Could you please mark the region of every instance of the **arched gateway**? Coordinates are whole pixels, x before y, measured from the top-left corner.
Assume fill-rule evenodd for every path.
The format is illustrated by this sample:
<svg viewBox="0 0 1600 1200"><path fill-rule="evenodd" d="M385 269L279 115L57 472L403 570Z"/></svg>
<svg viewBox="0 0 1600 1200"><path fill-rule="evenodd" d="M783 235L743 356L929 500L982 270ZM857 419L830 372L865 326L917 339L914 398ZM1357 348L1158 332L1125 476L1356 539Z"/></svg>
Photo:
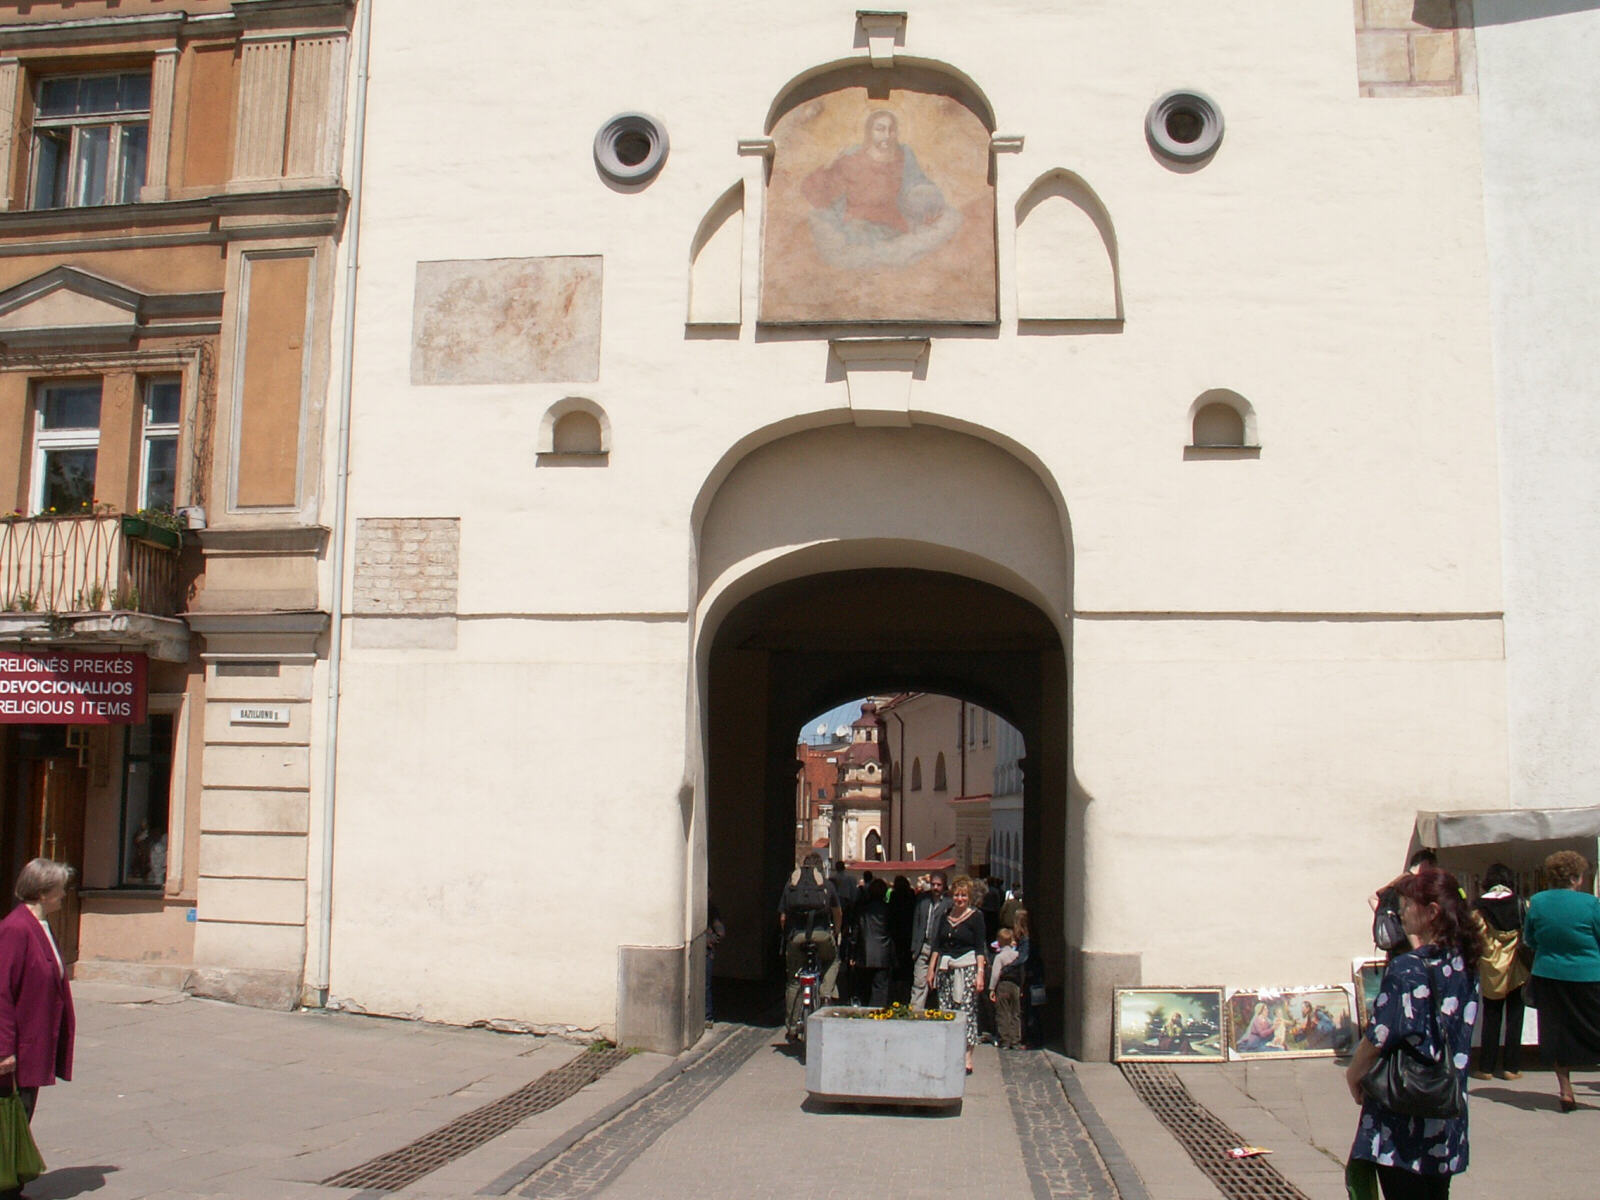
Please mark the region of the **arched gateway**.
<svg viewBox="0 0 1600 1200"><path fill-rule="evenodd" d="M1080 815L1072 784L1068 689L1071 540L1060 498L1045 472L978 433L914 423L910 428L868 428L840 424L785 433L728 458L697 505L696 692L692 716L699 729L699 777L688 868L691 912L702 912L709 892L730 930L716 960L719 977L776 980L771 938L773 905L793 856L794 733L802 721L824 708L872 690L924 689L966 697L1003 715L1022 732L1026 746L1024 838L1030 904L1050 962L1053 1003L1064 1007L1068 1046L1080 1046L1083 1004L1070 966L1082 941L1084 870ZM704 979L697 945L689 980ZM691 1013L702 1001L692 984Z"/></svg>

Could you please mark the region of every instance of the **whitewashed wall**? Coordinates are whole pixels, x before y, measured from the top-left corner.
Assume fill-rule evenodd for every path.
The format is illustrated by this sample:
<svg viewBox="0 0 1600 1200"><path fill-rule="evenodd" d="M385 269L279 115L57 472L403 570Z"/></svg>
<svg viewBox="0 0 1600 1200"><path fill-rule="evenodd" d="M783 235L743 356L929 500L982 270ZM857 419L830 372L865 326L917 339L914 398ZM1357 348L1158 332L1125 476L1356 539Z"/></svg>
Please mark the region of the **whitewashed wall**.
<svg viewBox="0 0 1600 1200"><path fill-rule="evenodd" d="M1402 860L1414 810L1505 802L1499 502L1476 99L1359 100L1348 3L1214 7L1147 0L1097 5L988 6L929 0L911 13L903 52L960 68L1025 146L999 160L1002 320L994 336L939 336L911 396L912 418L1021 448L1065 509L1072 582L1055 615L1073 633L1073 768L1086 793L1087 910L1074 921L1088 950L1143 954L1147 980L1333 979L1364 946L1365 893ZM362 250L351 517L460 517L460 617L455 648L349 651L340 749L334 995L369 1008L456 1020L494 1017L604 1029L614 1022L618 945L677 946L693 935L681 787L700 783L691 617L700 599L694 505L735 447L850 416L823 338L756 338L751 270L737 338L684 336L689 246L705 215L740 178L750 179L745 220L759 219L758 175L737 153L789 79L854 54L855 6L736 1L697 18L646 0L596 6L480 4L446 18L422 0L388 0L375 11ZM598 382L422 387L411 384L412 295L419 260L603 255L603 334ZM1019 333L1013 311L1009 215L1032 180L1061 167L1093 187L1116 229L1126 323L1101 332ZM1228 132L1216 159L1193 173L1167 169L1144 143L1145 109L1171 87L1204 89L1224 110ZM637 193L608 189L590 161L596 128L632 108L661 117L673 144L662 174ZM549 405L576 393L605 407L614 445L603 469L535 466L539 424ZM1211 387L1235 388L1255 407L1260 459L1185 460L1190 403ZM937 546L949 532L902 510L832 536L862 537L882 526ZM790 548L791 526L775 521L738 530L746 554ZM994 562L1030 561L1022 541L990 546ZM820 456L810 487L842 486Z"/></svg>
<svg viewBox="0 0 1600 1200"><path fill-rule="evenodd" d="M1600 238L1593 215L1600 206L1600 159L1595 155L1593 131L1600 120L1600 95L1594 86L1594 65L1600 52L1600 10L1549 0L1479 0L1477 11L1486 206L1501 447L1512 802L1520 806L1586 805L1600 800L1600 642L1595 636L1596 597L1600 595L1600 372L1596 371L1594 315L1600 307Z"/></svg>

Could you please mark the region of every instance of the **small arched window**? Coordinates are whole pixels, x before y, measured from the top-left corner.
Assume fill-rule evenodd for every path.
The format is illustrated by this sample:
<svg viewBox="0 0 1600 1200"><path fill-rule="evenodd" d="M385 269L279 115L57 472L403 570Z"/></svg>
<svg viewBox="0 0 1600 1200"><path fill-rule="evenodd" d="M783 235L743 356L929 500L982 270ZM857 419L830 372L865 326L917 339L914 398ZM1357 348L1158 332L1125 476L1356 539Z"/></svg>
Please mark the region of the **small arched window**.
<svg viewBox="0 0 1600 1200"><path fill-rule="evenodd" d="M922 779L922 770L919 756L913 759L911 774L911 782L910 787L912 791L921 791L923 786Z"/></svg>
<svg viewBox="0 0 1600 1200"><path fill-rule="evenodd" d="M866 850L865 857L870 860L883 862L882 840L878 830L871 830L867 836L865 844Z"/></svg>
<svg viewBox="0 0 1600 1200"><path fill-rule="evenodd" d="M934 772L933 791L948 791L946 762L944 753L942 751L937 754Z"/></svg>

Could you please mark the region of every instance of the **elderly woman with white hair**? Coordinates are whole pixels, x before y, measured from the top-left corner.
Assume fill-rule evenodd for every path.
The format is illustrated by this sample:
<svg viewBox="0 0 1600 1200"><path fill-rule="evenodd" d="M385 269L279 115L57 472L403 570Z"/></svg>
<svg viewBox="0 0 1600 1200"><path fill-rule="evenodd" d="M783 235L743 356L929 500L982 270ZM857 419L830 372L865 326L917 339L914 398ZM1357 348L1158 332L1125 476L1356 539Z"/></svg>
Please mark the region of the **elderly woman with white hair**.
<svg viewBox="0 0 1600 1200"><path fill-rule="evenodd" d="M22 867L14 890L19 903L0 923L0 1090L16 1086L31 1121L39 1088L71 1078L75 1025L73 1002L60 953L46 919L61 908L74 873L70 866L38 857ZM21 1196L20 1189L0 1196Z"/></svg>

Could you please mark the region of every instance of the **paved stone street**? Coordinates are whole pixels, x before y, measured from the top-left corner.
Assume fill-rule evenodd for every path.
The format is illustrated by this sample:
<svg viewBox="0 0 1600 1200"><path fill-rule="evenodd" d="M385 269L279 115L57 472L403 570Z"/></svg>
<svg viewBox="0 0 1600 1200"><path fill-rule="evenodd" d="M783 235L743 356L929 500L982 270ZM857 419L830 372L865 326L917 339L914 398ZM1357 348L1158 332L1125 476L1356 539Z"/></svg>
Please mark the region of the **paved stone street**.
<svg viewBox="0 0 1600 1200"><path fill-rule="evenodd" d="M1055 1055L981 1048L959 1112L821 1105L806 1100L802 1066L785 1049L780 1029L721 1024L687 1056L630 1055L585 1087L396 1191L323 1186L319 1181L386 1155L522 1089L586 1052L577 1042L345 1015L265 1012L112 984L80 984L77 1081L44 1091L34 1127L51 1171L27 1189L35 1200L99 1199L424 1200L493 1195L651 1200L680 1196L733 1197L1081 1197L1087 1200L1216 1200L1222 1195L1111 1064L1074 1064ZM1312 1059L1175 1068L1189 1094L1247 1143L1270 1148L1272 1166L1308 1200L1343 1200L1342 1164L1355 1122L1338 1063ZM1556 1112L1548 1074L1532 1071L1520 1082L1474 1083L1472 1168L1453 1188L1456 1200L1523 1193L1534 1179L1547 1200L1591 1200L1600 1159L1600 1079L1581 1075L1575 1083L1584 1107L1568 1117Z"/></svg>

